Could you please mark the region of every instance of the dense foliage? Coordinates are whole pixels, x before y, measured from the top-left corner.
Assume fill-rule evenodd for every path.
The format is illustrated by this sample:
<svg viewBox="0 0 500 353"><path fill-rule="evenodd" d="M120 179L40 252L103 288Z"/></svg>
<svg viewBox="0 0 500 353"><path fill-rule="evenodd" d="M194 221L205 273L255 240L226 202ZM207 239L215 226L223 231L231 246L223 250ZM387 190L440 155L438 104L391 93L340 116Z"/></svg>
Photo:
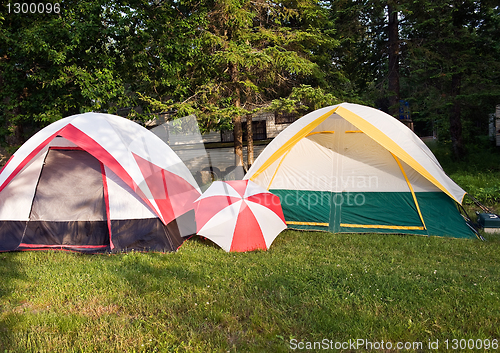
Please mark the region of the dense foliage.
<svg viewBox="0 0 500 353"><path fill-rule="evenodd" d="M221 0L181 1L115 0L81 1L63 0L57 13L14 13L14 8L6 3L0 6L0 144L19 145L37 129L62 117L88 110L116 113L139 119L160 111L168 111L176 117L196 112L203 130L231 129L235 118L259 109L310 110L323 105L346 101L362 102L394 113L394 103L401 99L409 102L418 133L428 133L435 129L443 140L451 140L456 157L465 155L465 144L477 135L486 133L488 115L500 101L500 8L495 0L381 1L332 0L328 1Z"/></svg>

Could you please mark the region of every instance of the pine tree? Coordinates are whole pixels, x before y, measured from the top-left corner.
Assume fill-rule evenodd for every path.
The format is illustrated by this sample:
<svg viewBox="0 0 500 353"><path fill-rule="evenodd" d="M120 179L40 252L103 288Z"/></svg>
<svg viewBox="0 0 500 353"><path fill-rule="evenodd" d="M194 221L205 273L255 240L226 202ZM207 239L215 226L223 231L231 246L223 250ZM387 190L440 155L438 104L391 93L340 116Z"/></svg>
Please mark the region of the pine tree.
<svg viewBox="0 0 500 353"><path fill-rule="evenodd" d="M331 45L333 39L313 25L326 20L325 11L313 0L277 2L266 0L249 1L223 0L203 2L206 9L206 23L201 29L199 36L202 53L193 66L193 78L197 86L188 101L176 106L180 113L196 112L204 130L221 129L233 126L235 142L236 166L243 165L242 151L243 139L241 120L243 116L247 117L250 164L252 156L251 114L265 108L275 99L289 95L293 88L322 76L317 66L312 60L314 55L320 52L322 45Z"/></svg>
<svg viewBox="0 0 500 353"><path fill-rule="evenodd" d="M454 158L459 159L466 155L463 124L468 121L472 122L478 118L478 113L486 109L492 112L500 97L500 69L498 36L500 32L500 11L494 1L486 0L469 0L465 1L447 0L439 0L430 2L410 2L406 4L407 12L406 17L411 26L407 28L409 40L407 45L412 56L410 66L412 71L408 78L407 92L415 98L415 107L420 111L420 115L425 115L429 118L439 119L440 115L448 117L442 123L451 140Z"/></svg>

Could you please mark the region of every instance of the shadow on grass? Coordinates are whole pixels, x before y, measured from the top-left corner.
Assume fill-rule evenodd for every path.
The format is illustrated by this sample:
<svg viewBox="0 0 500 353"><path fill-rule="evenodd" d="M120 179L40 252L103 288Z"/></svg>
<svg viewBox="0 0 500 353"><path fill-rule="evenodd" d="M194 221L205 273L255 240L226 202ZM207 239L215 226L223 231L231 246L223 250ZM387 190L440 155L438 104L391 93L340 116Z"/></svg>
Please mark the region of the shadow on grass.
<svg viewBox="0 0 500 353"><path fill-rule="evenodd" d="M179 282L192 285L196 285L200 283L201 277L200 273L186 267L181 264L174 264L169 261L166 263L162 263L161 256L170 256L165 254L156 254L130 253L122 256L122 261L116 265L114 277L125 279L129 289L139 295L146 295L151 292L162 290L163 286L167 285L171 282ZM150 261L153 257L154 262Z"/></svg>
<svg viewBox="0 0 500 353"><path fill-rule="evenodd" d="M20 320L20 316L9 312L11 304L8 297L19 289L15 286L15 282L26 278L20 270L18 261L17 260L19 253L13 252L6 252L4 253L0 253L0 352L7 352L10 347L14 346L15 342L13 336L13 327L16 321Z"/></svg>
<svg viewBox="0 0 500 353"><path fill-rule="evenodd" d="M215 243L209 239L205 237L197 235L194 235L193 237L188 240L188 241L193 242L216 249L221 249L220 246Z"/></svg>

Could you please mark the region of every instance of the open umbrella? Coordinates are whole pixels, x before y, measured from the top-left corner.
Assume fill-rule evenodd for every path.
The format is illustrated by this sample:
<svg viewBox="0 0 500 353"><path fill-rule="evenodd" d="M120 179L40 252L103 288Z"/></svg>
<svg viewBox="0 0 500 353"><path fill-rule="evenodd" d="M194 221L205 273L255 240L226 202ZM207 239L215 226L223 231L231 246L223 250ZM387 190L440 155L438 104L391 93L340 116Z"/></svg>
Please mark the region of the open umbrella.
<svg viewBox="0 0 500 353"><path fill-rule="evenodd" d="M195 214L197 225L197 233L211 240L225 250L241 252L261 249L266 251L279 233L287 227L285 221L279 197L271 193L249 180L234 180L232 181L215 181L195 202Z"/></svg>

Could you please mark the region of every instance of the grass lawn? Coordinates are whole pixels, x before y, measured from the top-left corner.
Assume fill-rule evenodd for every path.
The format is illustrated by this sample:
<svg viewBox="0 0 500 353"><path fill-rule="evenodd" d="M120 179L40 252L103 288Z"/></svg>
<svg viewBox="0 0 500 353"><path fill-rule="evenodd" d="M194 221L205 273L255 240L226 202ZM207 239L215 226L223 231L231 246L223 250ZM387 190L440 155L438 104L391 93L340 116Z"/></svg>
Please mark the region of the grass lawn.
<svg viewBox="0 0 500 353"><path fill-rule="evenodd" d="M391 342L395 347L398 342L422 342L424 350L430 342L438 341L442 352L447 338L451 349L452 339L500 339L500 236L490 236L488 241L451 239L415 236L302 232L288 230L281 234L268 252L226 253L209 243L196 238L186 242L176 254L132 253L116 255L86 255L64 252L21 252L0 254L0 352L285 352L292 351L291 346L327 339L336 342L363 339L373 342Z"/></svg>

